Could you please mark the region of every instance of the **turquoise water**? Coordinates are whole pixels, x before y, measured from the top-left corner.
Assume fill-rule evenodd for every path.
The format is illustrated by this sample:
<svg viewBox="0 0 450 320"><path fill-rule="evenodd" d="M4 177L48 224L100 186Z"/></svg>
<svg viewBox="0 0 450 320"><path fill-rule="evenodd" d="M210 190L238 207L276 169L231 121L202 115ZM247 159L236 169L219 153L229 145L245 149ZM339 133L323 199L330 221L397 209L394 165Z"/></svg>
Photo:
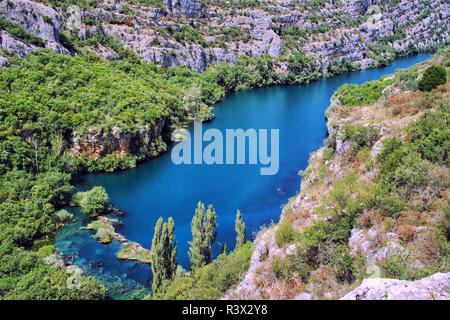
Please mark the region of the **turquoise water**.
<svg viewBox="0 0 450 320"><path fill-rule="evenodd" d="M320 148L327 133L324 113L335 90L344 83L354 83L358 84L377 79L384 75L393 73L397 69L409 67L428 58L431 54L427 53L401 59L384 68L360 71L322 79L310 84L301 86L277 86L232 94L214 107L215 119L203 125L203 131L209 128L216 128L223 132L227 129L279 129L279 158L280 168L277 174L272 176L259 175L260 165L176 165L171 162L170 151L156 158L145 162L133 169L111 174L105 173L82 176L76 183L78 190L86 190L98 185L105 187L113 205L127 213L118 219L123 223L117 230L127 238L150 249L155 222L161 216L174 218L179 263L185 267L189 264L187 242L191 240L190 223L198 202L213 204L218 216L218 237L214 249L216 254L221 251L222 244L226 242L228 248L233 248L235 240L234 222L237 208L241 211L247 227L247 238L252 239L252 233L259 230L262 225L278 221L282 205L299 190L301 178L297 172L306 168L310 153ZM149 287L150 265L117 259L114 254L120 249L117 241L107 245L102 245L92 238L92 231L78 229L90 220L80 212L75 210L77 221L63 228L57 236L56 245L65 254L74 255L74 263L82 267L86 273L96 276L110 286L113 298L124 298L132 290L144 286ZM95 268L95 262L102 262L102 266Z"/></svg>

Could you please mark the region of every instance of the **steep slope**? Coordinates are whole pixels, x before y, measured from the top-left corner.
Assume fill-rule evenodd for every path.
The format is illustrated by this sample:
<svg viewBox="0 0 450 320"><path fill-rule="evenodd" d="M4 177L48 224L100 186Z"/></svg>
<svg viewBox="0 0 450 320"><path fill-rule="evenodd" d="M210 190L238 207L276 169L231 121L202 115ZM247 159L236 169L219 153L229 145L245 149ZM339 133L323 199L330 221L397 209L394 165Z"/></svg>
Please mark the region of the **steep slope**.
<svg viewBox="0 0 450 320"><path fill-rule="evenodd" d="M361 85L345 85L336 92L326 113L329 136L324 147L311 155L308 168L304 172L300 193L285 206L279 224L260 232L254 242L254 249L250 267L242 282L227 294L227 299L309 299L340 298L366 278L392 278L404 280L417 280L439 272L448 272L449 236L450 221L449 212L450 173L448 159L450 143L449 129L449 82L430 92L416 91L424 70L431 65L443 65L448 69L450 62L449 47L434 57L409 69L397 71L394 75ZM377 288L368 298L375 298L387 281L373 279L363 283L362 287ZM405 298L410 290L399 292L397 287L394 297ZM436 289L448 295L448 289ZM429 281L437 285L443 281ZM345 297L354 297L353 293Z"/></svg>
<svg viewBox="0 0 450 320"><path fill-rule="evenodd" d="M66 2L53 1L3 0L0 4L0 18L19 24L28 32L42 39L45 47L50 48L60 53L78 53L92 51L108 59L118 59L122 54L117 48L117 39L126 48L130 49L147 61L163 67L185 65L201 73L211 64L226 62L235 62L240 55L261 57L265 55L278 59L278 67L282 70L289 69L289 57L296 53L303 53L315 60L318 69L334 73L354 67L366 68L390 62L398 55L431 49L445 44L448 40L450 5L447 1L348 0L342 1L313 0L251 1L204 1L192 0L174 1L170 0L100 1L73 0ZM36 49L36 45L23 41L22 33L11 34L7 29L1 32L1 49L17 55L23 55Z"/></svg>

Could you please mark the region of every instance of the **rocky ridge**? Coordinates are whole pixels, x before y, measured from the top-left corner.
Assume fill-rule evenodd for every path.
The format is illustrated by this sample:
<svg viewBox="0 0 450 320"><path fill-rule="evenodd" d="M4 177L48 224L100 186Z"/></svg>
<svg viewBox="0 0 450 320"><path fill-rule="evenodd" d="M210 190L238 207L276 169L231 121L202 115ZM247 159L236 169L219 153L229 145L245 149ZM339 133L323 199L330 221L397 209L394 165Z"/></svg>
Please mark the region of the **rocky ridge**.
<svg viewBox="0 0 450 320"><path fill-rule="evenodd" d="M167 0L159 7L113 0L99 2L98 6L79 11L79 20L76 24L66 8L58 7L52 8L48 5L27 0L0 1L0 18L8 19L22 26L29 32L43 39L46 47L61 53L75 53L60 35L71 34L83 40L108 35L120 41L124 47L131 49L145 60L163 67L186 65L198 72L203 72L209 65L224 62L234 62L240 55L257 56L269 55L275 58L286 57L295 52L303 52L308 56L316 59L318 69L326 71L332 66L345 62L352 62L363 69L378 63L383 59L392 59L396 52L407 53L411 50L430 50L448 41L450 6L447 1L431 1L427 4L420 0L395 2L378 0L347 0L337 3L330 1L316 1L312 6L308 0L293 1L289 0L267 2L225 2L190 0L175 1ZM14 55L24 55L37 48L24 43L19 46L20 38L2 35L1 48ZM119 56L111 49L101 44L87 48L107 59L114 59ZM280 59L281 69L285 68L285 61Z"/></svg>

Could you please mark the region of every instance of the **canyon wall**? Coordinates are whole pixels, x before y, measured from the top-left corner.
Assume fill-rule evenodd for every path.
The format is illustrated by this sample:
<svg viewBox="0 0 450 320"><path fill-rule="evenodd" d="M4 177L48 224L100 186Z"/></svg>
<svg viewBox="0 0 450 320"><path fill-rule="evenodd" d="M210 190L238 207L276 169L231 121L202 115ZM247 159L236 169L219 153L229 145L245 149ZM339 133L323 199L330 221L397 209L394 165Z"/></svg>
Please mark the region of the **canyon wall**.
<svg viewBox="0 0 450 320"><path fill-rule="evenodd" d="M327 70L331 65L349 60L363 68L372 66L377 58L384 57L389 60L395 51L401 52L409 50L430 50L437 46L442 46L448 39L450 4L446 1L393 1L373 0L317 1L312 6L308 0L297 1L285 0L270 2L202 2L198 0L185 0L181 1L165 0L163 5L159 7L129 4L125 1L102 1L96 6L80 12L80 21L77 25L68 15L67 9L54 8L27 0L5 0L0 3L0 18L5 18L21 25L29 32L43 39L46 47L61 53L75 53L69 48L65 48L60 38L61 32L74 33L81 39L93 38L96 34L112 36L146 60L163 67L186 65L198 72L203 72L209 65L224 62L234 62L240 55L257 56L269 55L275 58L301 52L316 59L318 69ZM17 37L8 37L2 33L1 49L21 56L35 50L35 46L24 43L19 46ZM108 59L116 59L118 54L101 44L88 49ZM285 65L285 59L280 59L281 66Z"/></svg>

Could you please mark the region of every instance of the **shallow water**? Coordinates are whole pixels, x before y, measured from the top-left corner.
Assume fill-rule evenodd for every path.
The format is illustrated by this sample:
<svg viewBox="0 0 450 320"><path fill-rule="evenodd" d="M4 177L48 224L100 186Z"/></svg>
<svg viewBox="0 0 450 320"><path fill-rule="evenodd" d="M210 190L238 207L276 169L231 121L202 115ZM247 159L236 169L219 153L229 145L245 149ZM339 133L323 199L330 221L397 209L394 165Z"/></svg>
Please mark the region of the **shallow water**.
<svg viewBox="0 0 450 320"><path fill-rule="evenodd" d="M236 209L240 210L247 227L247 238L251 239L253 233L263 225L278 221L282 205L299 190L301 178L297 172L306 168L310 153L320 148L327 133L324 113L335 90L344 83L354 83L358 84L377 79L384 75L393 73L396 69L407 68L430 57L429 52L398 60L386 67L343 74L335 77L321 79L308 85L298 86L278 86L231 94L225 100L214 107L215 119L203 125L203 131L214 127L225 133L225 129L279 129L279 154L280 168L277 174L272 176L259 175L260 165L176 165L171 162L170 151L156 158L139 164L137 168L111 174L105 173L82 176L77 183L77 189L86 190L98 185L105 187L113 205L128 213L119 219L124 224L116 230L129 239L150 248L156 219L174 217L176 238L178 242L178 262L186 268L189 263L187 252L191 238L190 223L198 201L213 205L218 215L218 237L214 249L217 254L225 241L228 248L233 248L235 241L234 225ZM92 231L78 229L90 220L75 208L77 221L66 226L57 234L56 245L64 254L74 254L74 263L82 267L87 274L96 276L111 287L111 295L115 298L127 298L133 289L149 285L147 280L151 277L150 265L137 262L118 260L115 255L120 245L115 241L107 245L102 245L92 238ZM88 265L100 261L104 264L99 268L95 269Z"/></svg>

